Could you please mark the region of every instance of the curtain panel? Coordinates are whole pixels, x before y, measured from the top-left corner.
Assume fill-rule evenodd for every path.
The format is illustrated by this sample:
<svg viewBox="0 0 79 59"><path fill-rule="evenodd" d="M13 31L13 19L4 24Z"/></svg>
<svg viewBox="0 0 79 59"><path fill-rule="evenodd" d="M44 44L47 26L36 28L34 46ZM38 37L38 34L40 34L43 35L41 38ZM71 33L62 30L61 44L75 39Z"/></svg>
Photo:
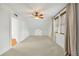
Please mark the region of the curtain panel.
<svg viewBox="0 0 79 59"><path fill-rule="evenodd" d="M72 55L70 56L76 56L76 4L75 3L71 3L67 5L66 8L66 19L67 17L66 24L66 28L65 41L66 39L65 44L65 53L66 51L65 55L70 55L68 56Z"/></svg>

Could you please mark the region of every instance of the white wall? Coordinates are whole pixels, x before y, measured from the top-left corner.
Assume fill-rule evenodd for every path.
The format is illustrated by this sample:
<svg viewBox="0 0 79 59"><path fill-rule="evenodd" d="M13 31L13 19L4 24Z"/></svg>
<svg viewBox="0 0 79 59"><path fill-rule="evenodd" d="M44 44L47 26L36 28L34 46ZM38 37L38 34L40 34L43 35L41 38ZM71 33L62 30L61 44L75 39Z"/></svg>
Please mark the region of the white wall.
<svg viewBox="0 0 79 59"><path fill-rule="evenodd" d="M20 41L22 41L29 36L29 32L26 24L24 21L20 20L22 18L18 19L20 18L15 18L13 17L11 18L12 22L12 39L15 38L19 44Z"/></svg>
<svg viewBox="0 0 79 59"><path fill-rule="evenodd" d="M13 18L11 18L11 22L12 26L11 24L12 34L12 40L14 37L17 41L18 43L19 41L19 30L18 32L19 28L19 21L17 19Z"/></svg>
<svg viewBox="0 0 79 59"><path fill-rule="evenodd" d="M49 37L53 38L53 24L52 20L54 19L51 19L48 31L49 31L48 34Z"/></svg>
<svg viewBox="0 0 79 59"><path fill-rule="evenodd" d="M8 15L8 11L7 10L3 10L5 9L1 7L3 6L0 5L0 55L5 52L10 48L10 44L9 46L10 42L10 24L9 20L10 20Z"/></svg>
<svg viewBox="0 0 79 59"><path fill-rule="evenodd" d="M27 26L29 26L25 24L27 23L23 21L20 21L19 26L19 33L20 41L22 41L27 38L29 37L29 31Z"/></svg>
<svg viewBox="0 0 79 59"><path fill-rule="evenodd" d="M41 30L43 36L51 36L51 34L52 28L51 30L52 26L52 20L51 22L52 18L51 20L50 18L48 22L48 18L46 18L42 20L37 20L33 18L26 18L26 21L29 29L30 35L36 35L35 33L38 29ZM38 34L37 35L39 35L39 31Z"/></svg>

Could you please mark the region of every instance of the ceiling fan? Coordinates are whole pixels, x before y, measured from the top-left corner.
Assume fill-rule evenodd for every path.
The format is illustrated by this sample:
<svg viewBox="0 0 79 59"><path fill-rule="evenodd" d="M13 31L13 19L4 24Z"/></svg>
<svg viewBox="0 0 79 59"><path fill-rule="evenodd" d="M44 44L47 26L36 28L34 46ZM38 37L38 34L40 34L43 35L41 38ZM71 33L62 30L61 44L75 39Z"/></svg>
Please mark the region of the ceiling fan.
<svg viewBox="0 0 79 59"><path fill-rule="evenodd" d="M29 5L28 4L28 8L26 8L26 6L23 7L19 9L10 9L14 11L11 13L15 13L14 14L17 18L18 14L23 16L24 17L33 18L39 20L44 20L42 19L46 18L47 14L48 16L47 9L46 8L42 8L46 6L38 7L33 7ZM17 11L16 12L16 10L17 10Z"/></svg>
<svg viewBox="0 0 79 59"><path fill-rule="evenodd" d="M43 13L38 11L34 11L32 14L35 18L36 19L43 19L44 18L44 14Z"/></svg>

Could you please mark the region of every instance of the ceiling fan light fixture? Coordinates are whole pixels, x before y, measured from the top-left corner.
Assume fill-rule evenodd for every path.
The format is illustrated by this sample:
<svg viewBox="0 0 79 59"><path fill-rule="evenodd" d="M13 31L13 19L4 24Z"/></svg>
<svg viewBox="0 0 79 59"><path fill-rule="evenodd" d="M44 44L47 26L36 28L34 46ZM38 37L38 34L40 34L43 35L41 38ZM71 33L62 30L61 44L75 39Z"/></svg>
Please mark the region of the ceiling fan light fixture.
<svg viewBox="0 0 79 59"><path fill-rule="evenodd" d="M31 14L35 17L33 18L40 20L38 19L43 19L44 17L43 13L39 12L40 11L36 11L33 13Z"/></svg>
<svg viewBox="0 0 79 59"><path fill-rule="evenodd" d="M40 20L44 18L43 16L38 16L34 18Z"/></svg>
<svg viewBox="0 0 79 59"><path fill-rule="evenodd" d="M35 17L35 19L41 19L39 17Z"/></svg>

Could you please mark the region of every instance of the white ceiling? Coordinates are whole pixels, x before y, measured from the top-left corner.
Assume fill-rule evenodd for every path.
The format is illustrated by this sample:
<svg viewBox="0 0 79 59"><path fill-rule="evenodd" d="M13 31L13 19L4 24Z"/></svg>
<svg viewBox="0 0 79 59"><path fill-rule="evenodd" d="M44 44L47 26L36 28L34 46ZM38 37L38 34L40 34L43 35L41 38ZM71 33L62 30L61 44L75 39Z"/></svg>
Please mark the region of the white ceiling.
<svg viewBox="0 0 79 59"><path fill-rule="evenodd" d="M12 12L12 10L16 12L17 12L17 13L29 18L32 18L32 14L33 10L39 8L37 9L41 9L44 13L44 17L46 18L52 16L52 17L56 14L68 4L65 3L18 3L14 4L5 4L3 5L7 7L5 8L11 9Z"/></svg>

